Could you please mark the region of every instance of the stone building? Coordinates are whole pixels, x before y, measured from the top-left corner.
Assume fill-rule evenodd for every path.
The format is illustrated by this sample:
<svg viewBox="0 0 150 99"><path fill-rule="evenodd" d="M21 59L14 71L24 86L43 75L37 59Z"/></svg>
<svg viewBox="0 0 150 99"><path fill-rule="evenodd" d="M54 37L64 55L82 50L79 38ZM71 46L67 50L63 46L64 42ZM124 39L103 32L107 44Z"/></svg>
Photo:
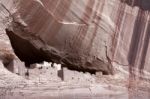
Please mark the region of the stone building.
<svg viewBox="0 0 150 99"><path fill-rule="evenodd" d="M13 60L6 66L5 66L10 72L15 73L22 76L25 76L25 74L27 70L25 66L24 62L19 61L21 60L15 59Z"/></svg>

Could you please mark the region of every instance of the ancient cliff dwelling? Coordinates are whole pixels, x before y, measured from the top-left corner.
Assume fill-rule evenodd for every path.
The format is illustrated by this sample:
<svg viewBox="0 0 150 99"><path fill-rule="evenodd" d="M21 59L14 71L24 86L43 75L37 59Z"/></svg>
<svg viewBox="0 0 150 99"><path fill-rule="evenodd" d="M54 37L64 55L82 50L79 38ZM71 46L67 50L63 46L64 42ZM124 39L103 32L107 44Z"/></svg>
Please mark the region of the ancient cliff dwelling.
<svg viewBox="0 0 150 99"><path fill-rule="evenodd" d="M0 0L0 99L150 99L150 0Z"/></svg>

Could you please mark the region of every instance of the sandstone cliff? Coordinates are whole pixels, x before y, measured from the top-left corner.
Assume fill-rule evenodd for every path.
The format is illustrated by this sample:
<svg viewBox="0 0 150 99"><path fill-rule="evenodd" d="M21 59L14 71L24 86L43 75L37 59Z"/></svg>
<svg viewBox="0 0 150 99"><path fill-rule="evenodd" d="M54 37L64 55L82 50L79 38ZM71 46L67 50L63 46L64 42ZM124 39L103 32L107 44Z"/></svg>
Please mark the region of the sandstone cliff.
<svg viewBox="0 0 150 99"><path fill-rule="evenodd" d="M33 63L39 62L44 60L59 63L72 69L95 72L93 71L102 71L105 73L113 73L113 69L114 65L129 66L131 71L135 66L141 70L149 70L150 61L149 63L150 54L148 54L150 50L149 43L149 15L149 6L150 4L148 0L79 0L81 1L75 0L31 0L27 1L23 0L12 0L10 3L10 0L1 0L2 9L6 9L1 11L4 15L8 15L11 22L7 26L3 28L7 33L10 39L13 48L16 54L21 60L26 62L27 65Z"/></svg>
<svg viewBox="0 0 150 99"><path fill-rule="evenodd" d="M150 46L149 42L150 36L150 0L0 0L0 99L33 99L38 98L45 99L49 99L53 98L57 99L70 99L75 98L81 99L86 98L98 98L111 99L109 98L120 99L149 99L150 73L149 64L150 66ZM65 67L60 71L55 69L52 62L61 64ZM52 64L47 67L42 67L43 64L33 64L34 63L38 63L43 61L47 61ZM27 65L32 67L26 72L24 65L18 58L19 58ZM62 70L64 71L63 77L61 79L58 77L62 76ZM38 65L38 69L31 66ZM138 79L129 79L133 76ZM102 75L104 74L115 74L113 75ZM139 76L134 76L135 74Z"/></svg>

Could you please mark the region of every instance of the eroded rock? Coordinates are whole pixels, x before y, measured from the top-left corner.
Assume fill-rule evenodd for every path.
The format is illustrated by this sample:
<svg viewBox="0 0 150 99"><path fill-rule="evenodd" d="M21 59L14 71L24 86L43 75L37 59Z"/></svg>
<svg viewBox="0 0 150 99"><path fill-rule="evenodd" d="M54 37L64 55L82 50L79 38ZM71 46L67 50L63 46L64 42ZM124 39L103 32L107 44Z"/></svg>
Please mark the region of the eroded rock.
<svg viewBox="0 0 150 99"><path fill-rule="evenodd" d="M105 44L107 41L101 35L102 33L98 31L103 29L95 24L100 24L96 21L100 21L100 15L96 16L97 12L98 14L97 9L102 10L103 8L101 5L104 3L99 1L100 5L93 1L84 2L78 5L82 7L83 11L79 10L80 15L76 17L71 15L71 16L66 14L70 13L78 13L74 10L71 12L71 8L75 9L78 3L77 1L69 0L59 2L47 1L50 3L45 3L46 1L40 1L32 0L28 2L24 1L20 1L18 8L15 13L12 13L12 18L13 20L10 26L6 31L10 39L15 52L18 57L27 64L37 63L43 61L50 61L54 62L59 63L72 69L77 69L77 70L93 72L98 71L102 71L107 74L113 72L111 64L108 60L108 56L106 54L106 50ZM53 13L51 6L57 5L56 3L64 5L64 8L61 5L59 9L64 9L59 11L57 7ZM108 38L109 34L105 34L106 38ZM85 16L88 12L90 16ZM98 7L94 9L94 7ZM62 13L59 13L61 11Z"/></svg>
<svg viewBox="0 0 150 99"><path fill-rule="evenodd" d="M102 71L107 74L113 73L113 68L112 63L116 63L123 66L127 66L131 67L130 70L133 68L139 68L140 72L145 67L147 71L149 68L149 37L149 2L146 0L102 0L81 0L80 4L77 0L65 0L61 1L57 0L32 0L28 1L20 0L21 1L13 0L11 1L17 1L14 3L7 0L2 0L2 3L5 7L9 13L12 20L8 27L7 27L6 31L11 41L12 46L16 54L21 60L26 62L27 65L43 61L48 61L52 62L59 63L70 68L70 69L74 69L93 72L98 71Z"/></svg>

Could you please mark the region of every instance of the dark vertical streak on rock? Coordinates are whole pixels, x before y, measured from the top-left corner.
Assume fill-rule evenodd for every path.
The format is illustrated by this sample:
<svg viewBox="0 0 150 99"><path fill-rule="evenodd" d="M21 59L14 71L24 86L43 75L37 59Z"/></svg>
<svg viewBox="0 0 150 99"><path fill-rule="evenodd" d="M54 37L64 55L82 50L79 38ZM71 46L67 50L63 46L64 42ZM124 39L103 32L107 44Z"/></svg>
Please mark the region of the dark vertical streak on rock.
<svg viewBox="0 0 150 99"><path fill-rule="evenodd" d="M64 17L65 17L67 12L68 12L69 8L71 5L73 0L60 0L62 1L57 1L59 2L59 6L55 9L54 15L58 17L59 15L60 17L60 21L63 21Z"/></svg>
<svg viewBox="0 0 150 99"><path fill-rule="evenodd" d="M88 2L85 8L84 14L82 18L83 21L84 19L86 23L87 21L86 25L82 26L79 26L78 29L78 33L76 33L76 34L73 41L74 41L74 44L73 45L79 48L81 48L83 40L85 39L88 29L88 24L92 14L94 5L95 4L95 0L88 0Z"/></svg>
<svg viewBox="0 0 150 99"><path fill-rule="evenodd" d="M45 8L45 6L40 5L37 1L31 0L32 1L28 4L29 3L25 4L22 1L20 5L22 6L19 10L21 14L21 18L25 20L26 22L27 23L28 23L31 28L32 26L32 31L35 31L40 32L44 27L46 28L50 28L47 31L43 29L43 32L44 30L45 34L47 34L45 38L50 37L47 39L51 39L55 38L55 37L59 32L63 24L58 22L58 21L62 21L66 15L66 14L68 11L72 3L72 0L63 0L63 1L61 0L58 5L59 5L55 12L56 13L52 13L56 16L55 17L50 13L48 9ZM47 42L50 43L50 44L55 42ZM51 27L47 27L50 25L51 23ZM37 36L40 33L36 33ZM28 10L23 10L25 9L30 9ZM51 5L50 3L49 7Z"/></svg>
<svg viewBox="0 0 150 99"><path fill-rule="evenodd" d="M66 14L68 11L71 5L72 2L72 0L61 0L59 4L60 6L56 10L54 14L56 17L61 15L61 18L59 19L59 21L63 21L63 20L66 15ZM51 28L52 30L55 30L54 32L52 31L53 33L49 33L49 34L52 34L50 37L51 37L50 39L55 38L55 36L57 36L57 33L59 32L63 24L57 22L53 22L52 25L51 25L52 27ZM64 7L62 7L62 4ZM64 9L61 9L64 8ZM58 1L59 2L59 1ZM58 10L58 11L57 10ZM56 15L55 14L56 14Z"/></svg>
<svg viewBox="0 0 150 99"><path fill-rule="evenodd" d="M150 1L150 0L121 0L119 1L124 2L131 6L138 6L140 9L145 10L150 10L150 5L149 7Z"/></svg>
<svg viewBox="0 0 150 99"><path fill-rule="evenodd" d="M130 46L128 57L129 67L129 71L132 76L134 72L133 68L134 69L135 69L136 55L137 57L139 45L140 37L142 33L141 32L141 26L143 25L142 22L143 21L141 17L142 13L142 10L139 10L138 15L136 19L135 24L133 31L133 33Z"/></svg>
<svg viewBox="0 0 150 99"><path fill-rule="evenodd" d="M148 23L148 25L146 33L144 40L144 46L142 52L141 62L139 66L139 70L141 74L143 70L145 65L146 56L147 52L150 39L150 23Z"/></svg>
<svg viewBox="0 0 150 99"><path fill-rule="evenodd" d="M90 40L88 47L87 48L89 54L92 48L92 45L96 36L99 25L99 24L101 20L101 16L99 14L98 16L96 12L94 15L93 21L94 19L95 21L95 25L94 32L92 34L92 38ZM96 11L99 10L100 2L101 1L99 1L96 7ZM100 9L99 13L101 14L103 10L104 5L104 3Z"/></svg>
<svg viewBox="0 0 150 99"><path fill-rule="evenodd" d="M115 32L112 38L112 48L111 49L112 53L112 57L113 59L115 55L115 51L117 46L118 38L120 31L120 29L123 17L124 13L125 7L124 3L120 3L120 6L118 8L118 12L117 10L118 14L117 16L116 19L117 17L116 22L116 27Z"/></svg>

